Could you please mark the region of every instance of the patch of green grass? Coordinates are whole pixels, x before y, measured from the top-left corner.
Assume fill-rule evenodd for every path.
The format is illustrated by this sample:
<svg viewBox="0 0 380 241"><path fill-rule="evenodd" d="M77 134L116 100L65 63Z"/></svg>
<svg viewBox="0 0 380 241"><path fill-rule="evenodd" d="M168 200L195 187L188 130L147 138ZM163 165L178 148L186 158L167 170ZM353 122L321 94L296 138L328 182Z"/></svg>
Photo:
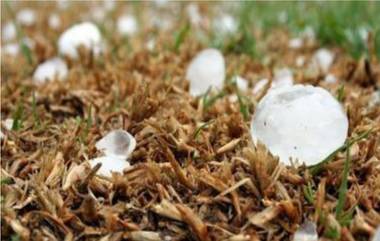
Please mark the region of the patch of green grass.
<svg viewBox="0 0 380 241"><path fill-rule="evenodd" d="M345 87L342 83L342 86L341 84L337 92L337 99L339 102L343 102L342 101L344 98L345 94L344 89L345 91Z"/></svg>
<svg viewBox="0 0 380 241"><path fill-rule="evenodd" d="M189 34L191 27L189 22L186 22L184 26L177 32L174 35L174 49L177 53L178 51L180 46L184 41L188 34Z"/></svg>
<svg viewBox="0 0 380 241"><path fill-rule="evenodd" d="M239 93L237 93L237 95L240 109L239 107L239 109L245 120L251 119L250 118L248 103L249 99L247 97L243 96Z"/></svg>
<svg viewBox="0 0 380 241"><path fill-rule="evenodd" d="M311 204L315 203L314 202L315 196L315 192L312 187L310 182L305 186L303 186L303 191L305 199Z"/></svg>
<svg viewBox="0 0 380 241"><path fill-rule="evenodd" d="M206 110L212 106L218 99L223 98L226 94L223 90L216 94L211 96L211 88L209 88L203 96L202 99L203 105L203 109Z"/></svg>
<svg viewBox="0 0 380 241"><path fill-rule="evenodd" d="M216 120L211 120L207 122L198 127L195 131L193 135L193 138L196 139L197 139L202 129L206 128L208 126L214 122Z"/></svg>
<svg viewBox="0 0 380 241"><path fill-rule="evenodd" d="M34 120L35 125L38 127L40 126L40 120L39 116L37 112L37 106L36 101L35 94L33 91L32 98L32 112Z"/></svg>
<svg viewBox="0 0 380 241"><path fill-rule="evenodd" d="M338 240L340 238L340 234L337 228L333 227L327 227L327 228L324 233L324 236L327 238L334 240Z"/></svg>
<svg viewBox="0 0 380 241"><path fill-rule="evenodd" d="M288 29L291 33L297 35L304 31L306 27L311 27L315 32L317 38L322 45L336 45L343 48L355 58L359 58L364 55L368 54L366 42L362 35L362 30L367 29L375 34L379 29L380 15L378 14L380 10L380 2L356 2L351 2L252 2L241 4L239 16L243 16L241 21L247 26L254 26L262 30L264 34L270 33L273 28L279 27ZM375 44L378 57L380 57L380 44L376 38Z"/></svg>
<svg viewBox="0 0 380 241"><path fill-rule="evenodd" d="M344 210L345 200L348 188L348 178L350 166L350 147L349 145L346 149L346 158L344 163L344 167L342 177L342 181L341 185L339 189L339 195L337 204L336 209L336 217L339 219L341 217Z"/></svg>
<svg viewBox="0 0 380 241"><path fill-rule="evenodd" d="M12 130L16 131L22 128L23 124L24 107L22 103L20 102L19 102L15 111L12 116L13 120Z"/></svg>

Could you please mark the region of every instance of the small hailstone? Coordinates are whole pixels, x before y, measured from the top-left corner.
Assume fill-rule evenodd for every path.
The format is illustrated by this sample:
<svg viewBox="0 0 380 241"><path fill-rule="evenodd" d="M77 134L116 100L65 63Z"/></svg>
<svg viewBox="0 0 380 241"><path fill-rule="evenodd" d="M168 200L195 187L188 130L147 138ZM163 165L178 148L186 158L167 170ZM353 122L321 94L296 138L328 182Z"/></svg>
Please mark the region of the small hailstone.
<svg viewBox="0 0 380 241"><path fill-rule="evenodd" d="M13 22L9 22L5 24L2 29L2 38L4 41L8 41L12 40L16 37L17 33L16 27L14 23Z"/></svg>
<svg viewBox="0 0 380 241"><path fill-rule="evenodd" d="M146 47L149 51L153 51L155 47L156 43L155 39L153 38L149 39L146 43Z"/></svg>
<svg viewBox="0 0 380 241"><path fill-rule="evenodd" d="M236 84L239 90L244 92L248 90L248 81L245 79L239 76L236 76L235 78Z"/></svg>
<svg viewBox="0 0 380 241"><path fill-rule="evenodd" d="M288 44L289 48L296 49L298 49L302 47L303 43L303 39L301 38L292 38L294 39L290 39Z"/></svg>
<svg viewBox="0 0 380 241"><path fill-rule="evenodd" d="M199 11L199 6L195 3L189 3L191 4L187 5L186 9L188 17L191 23L196 26L199 26L202 21L202 19L201 15Z"/></svg>
<svg viewBox="0 0 380 241"><path fill-rule="evenodd" d="M106 155L114 155L121 156L125 157L125 159L132 153L136 146L136 142L133 136L127 132L123 130L116 130L110 132L96 143L96 148L101 151Z"/></svg>
<svg viewBox="0 0 380 241"><path fill-rule="evenodd" d="M359 27L357 31L358 31L359 35L364 42L366 42L368 39L369 34L369 30L366 27L362 26L360 27Z"/></svg>
<svg viewBox="0 0 380 241"><path fill-rule="evenodd" d="M231 34L236 32L238 28L238 24L234 17L225 14L214 20L214 27L217 32L223 34Z"/></svg>
<svg viewBox="0 0 380 241"><path fill-rule="evenodd" d="M225 63L224 58L222 54L219 50L210 48L203 50L195 56L188 67L186 74L186 79L190 80L190 94L193 96L197 96L205 93L209 88L213 87L217 89L222 89L223 87L225 76Z"/></svg>
<svg viewBox="0 0 380 241"><path fill-rule="evenodd" d="M6 45L2 46L1 51L3 53L6 55L13 56L11 57L17 56L20 50L19 44L14 43L10 43L8 44L4 44Z"/></svg>
<svg viewBox="0 0 380 241"><path fill-rule="evenodd" d="M39 65L35 71L33 77L34 82L37 84L42 84L46 82L47 81L51 81L55 79L61 80L65 79L68 73L68 69L66 63L61 59L56 57L51 59L47 60Z"/></svg>
<svg viewBox="0 0 380 241"><path fill-rule="evenodd" d="M59 29L59 28L61 25L61 20L58 14L51 14L48 19L48 24L50 28L55 29Z"/></svg>
<svg viewBox="0 0 380 241"><path fill-rule="evenodd" d="M337 79L336 76L330 73L326 75L324 79L324 82L334 84L332 83L337 83Z"/></svg>
<svg viewBox="0 0 380 241"><path fill-rule="evenodd" d="M299 228L295 233L294 236L293 241L318 241L318 236L316 224L310 221L306 220Z"/></svg>
<svg viewBox="0 0 380 241"><path fill-rule="evenodd" d="M380 90L376 90L378 91L374 91L370 97L370 99L368 105L371 108L377 106L377 105L380 106Z"/></svg>
<svg viewBox="0 0 380 241"><path fill-rule="evenodd" d="M103 152L105 155L101 157L96 158L89 161L90 164L93 168L96 164L100 163L102 164L98 172L98 174L105 176L110 177L112 176L112 172L122 172L126 168L130 166L129 162L127 160L130 154L132 153L136 146L136 142L133 136L127 132L123 130L116 130L110 132L100 140L95 145L98 150Z"/></svg>
<svg viewBox="0 0 380 241"><path fill-rule="evenodd" d="M36 19L36 12L31 9L21 9L17 14L16 18L19 23L26 26L31 26L35 23Z"/></svg>
<svg viewBox="0 0 380 241"><path fill-rule="evenodd" d="M138 31L138 27L136 18L133 16L129 15L120 16L117 22L117 29L119 33L129 36L134 34Z"/></svg>
<svg viewBox="0 0 380 241"><path fill-rule="evenodd" d="M271 89L261 100L258 105L251 125L251 132L254 142L259 141L266 145L272 154L279 156L282 163L290 165L290 158L299 160L306 163L306 165L313 165L318 163L343 144L347 136L348 126L348 119L339 102L327 91L319 87L299 85Z"/></svg>
<svg viewBox="0 0 380 241"><path fill-rule="evenodd" d="M62 33L58 41L58 46L60 54L66 55L72 58L78 58L78 49L82 44L86 48L90 50L94 51L94 49L99 48L102 43L101 34L99 30L96 25L90 22L84 22L79 24L74 25Z"/></svg>
<svg viewBox="0 0 380 241"><path fill-rule="evenodd" d="M8 130L12 130L13 124L14 124L14 120L12 118L8 118L3 121L4 127Z"/></svg>
<svg viewBox="0 0 380 241"><path fill-rule="evenodd" d="M117 172L121 173L124 169L130 166L129 161L128 163L125 159L119 156L115 156L107 155L105 156L104 156L92 159L89 163L92 168L96 166L99 162L100 163L102 164L100 168L97 173L97 174L108 177L112 177L112 172Z"/></svg>
<svg viewBox="0 0 380 241"><path fill-rule="evenodd" d="M297 56L295 63L297 67L302 67L304 65L305 61L305 57L303 56Z"/></svg>
<svg viewBox="0 0 380 241"><path fill-rule="evenodd" d="M322 48L323 49L319 49L314 55L312 60L315 65L324 73L327 73L334 60L334 55L330 50Z"/></svg>

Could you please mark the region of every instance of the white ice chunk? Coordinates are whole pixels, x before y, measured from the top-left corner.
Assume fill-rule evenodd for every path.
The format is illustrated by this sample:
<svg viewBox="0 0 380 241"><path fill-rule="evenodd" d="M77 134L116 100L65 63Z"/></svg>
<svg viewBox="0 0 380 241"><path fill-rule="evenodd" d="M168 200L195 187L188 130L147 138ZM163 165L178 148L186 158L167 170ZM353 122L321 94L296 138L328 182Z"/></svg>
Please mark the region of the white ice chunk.
<svg viewBox="0 0 380 241"><path fill-rule="evenodd" d="M12 22L8 22L3 26L2 31L2 39L5 41L9 41L14 39L15 37L16 39L17 32L15 24Z"/></svg>
<svg viewBox="0 0 380 241"><path fill-rule="evenodd" d="M107 156L104 156L92 159L89 161L91 168L95 167L98 163L101 163L101 166L97 173L97 174L108 177L112 177L112 172L116 172L121 173L126 168L130 166L129 162L124 158L119 156L105 155Z"/></svg>
<svg viewBox="0 0 380 241"><path fill-rule="evenodd" d="M59 29L59 28L61 25L61 20L58 14L51 14L48 19L48 24L50 28L55 29Z"/></svg>
<svg viewBox="0 0 380 241"><path fill-rule="evenodd" d="M238 28L238 24L235 18L229 15L225 14L217 18L213 21L214 29L218 32L216 33L227 34L232 34L236 32Z"/></svg>
<svg viewBox="0 0 380 241"><path fill-rule="evenodd" d="M188 17L192 25L198 26L200 25L202 21L202 17L200 13L198 4L194 3L189 3L191 4L187 5L186 9Z"/></svg>
<svg viewBox="0 0 380 241"><path fill-rule="evenodd" d="M302 67L304 65L305 61L305 57L303 56L297 56L296 59L295 63L297 67Z"/></svg>
<svg viewBox="0 0 380 241"><path fill-rule="evenodd" d="M380 90L376 90L378 91L375 91L371 94L368 105L371 108L376 106L380 106Z"/></svg>
<svg viewBox="0 0 380 241"><path fill-rule="evenodd" d="M316 224L310 221L306 220L299 228L295 233L294 236L293 241L318 241L318 236Z"/></svg>
<svg viewBox="0 0 380 241"><path fill-rule="evenodd" d="M239 90L244 92L248 90L248 81L240 76L236 76L235 78L236 84Z"/></svg>
<svg viewBox="0 0 380 241"><path fill-rule="evenodd" d="M115 130L110 132L96 143L96 148L101 151L106 155L112 155L121 156L127 159L130 154L132 153L136 146L136 142L133 136L127 132L123 130Z"/></svg>
<svg viewBox="0 0 380 241"><path fill-rule="evenodd" d="M78 47L83 46L88 49L94 51L102 45L102 41L101 34L99 30L96 25L90 22L84 22L79 24L74 25L62 33L58 41L58 46L60 54L66 55L72 58L78 58Z"/></svg>
<svg viewBox="0 0 380 241"><path fill-rule="evenodd" d="M117 31L123 35L130 36L135 34L138 30L138 26L137 21L135 17L131 15L124 15L120 17L119 16L117 23Z"/></svg>
<svg viewBox="0 0 380 241"><path fill-rule="evenodd" d="M289 48L296 49L298 49L302 47L303 45L303 39L301 38L292 38L294 39L290 39L288 44Z"/></svg>
<svg viewBox="0 0 380 241"><path fill-rule="evenodd" d="M281 162L288 165L291 163L289 159L296 159L309 165L313 165L318 163L343 144L347 136L348 126L348 119L340 103L327 91L319 87L300 85L295 85L271 89L260 101L256 109L251 125L251 132L254 142L260 141L267 146L271 153L280 157Z"/></svg>
<svg viewBox="0 0 380 241"><path fill-rule="evenodd" d="M31 26L35 23L36 19L36 14L34 10L26 8L27 9L23 9L18 12L16 18L19 23L25 26Z"/></svg>
<svg viewBox="0 0 380 241"><path fill-rule="evenodd" d="M197 54L188 67L186 74L186 79L190 80L190 94L193 96L197 96L205 93L209 88L213 87L217 89L222 89L223 87L225 76L225 63L224 58L222 54L218 49L206 49Z"/></svg>
<svg viewBox="0 0 380 241"><path fill-rule="evenodd" d="M323 49L319 49L314 55L312 59L312 63L316 68L320 69L323 73L327 73L334 60L334 55L330 50L322 48Z"/></svg>
<svg viewBox="0 0 380 241"><path fill-rule="evenodd" d="M105 176L110 177L112 176L112 172L122 172L126 168L130 166L129 162L127 160L130 154L132 153L136 146L136 142L133 136L127 132L123 130L115 130L110 132L96 143L96 148L101 151L106 155L104 156L93 159L89 161L91 166L94 167L97 163L101 163L102 165L98 172L98 174Z"/></svg>
<svg viewBox="0 0 380 241"><path fill-rule="evenodd" d="M46 82L47 81L51 81L55 79L62 80L64 80L67 76L68 72L68 68L65 62L61 59L57 57L51 59L49 59L39 65L36 69L33 76L33 81L37 84L42 84Z"/></svg>
<svg viewBox="0 0 380 241"><path fill-rule="evenodd" d="M332 83L337 83L338 80L337 80L336 76L330 73L326 75L324 79L324 82L334 84Z"/></svg>
<svg viewBox="0 0 380 241"><path fill-rule="evenodd" d="M17 56L20 50L19 44L15 43L11 43L7 44L6 43L3 47L2 45L1 51L3 54L14 57L15 56Z"/></svg>
<svg viewBox="0 0 380 241"><path fill-rule="evenodd" d="M12 130L13 124L14 124L14 120L12 118L8 118L3 121L4 127L8 130Z"/></svg>

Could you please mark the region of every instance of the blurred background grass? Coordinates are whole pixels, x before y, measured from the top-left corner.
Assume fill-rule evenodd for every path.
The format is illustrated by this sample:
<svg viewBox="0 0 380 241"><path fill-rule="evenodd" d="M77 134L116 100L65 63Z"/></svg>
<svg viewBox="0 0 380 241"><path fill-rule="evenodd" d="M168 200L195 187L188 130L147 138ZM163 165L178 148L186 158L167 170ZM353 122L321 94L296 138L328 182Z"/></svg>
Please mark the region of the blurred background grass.
<svg viewBox="0 0 380 241"><path fill-rule="evenodd" d="M254 26L262 30L267 33L275 28L285 28L293 35L297 35L310 29L313 30L319 42L324 46L335 45L343 48L354 57L358 58L368 51L366 40L367 33L371 33L376 51L377 56L380 57L380 2L376 1L359 2L347 1L337 1L331 2L319 1L317 2L242 2L238 13L240 22L240 27L242 31L247 26Z"/></svg>

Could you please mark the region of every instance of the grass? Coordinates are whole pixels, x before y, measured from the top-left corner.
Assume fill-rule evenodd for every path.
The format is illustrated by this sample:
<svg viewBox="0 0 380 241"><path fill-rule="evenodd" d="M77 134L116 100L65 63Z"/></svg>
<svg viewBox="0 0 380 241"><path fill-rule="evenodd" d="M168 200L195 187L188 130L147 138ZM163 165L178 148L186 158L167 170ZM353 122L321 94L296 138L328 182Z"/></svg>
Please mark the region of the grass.
<svg viewBox="0 0 380 241"><path fill-rule="evenodd" d="M380 21L380 2L248 2L241 5L240 13L240 26L254 26L268 34L274 28L284 28L294 35L299 35L308 27L313 27L317 38L323 46L329 46L334 45L342 47L355 58L359 58L363 55L368 55L368 49L361 33L365 28L377 35L375 41L376 53L380 58L379 28L378 24Z"/></svg>
<svg viewBox="0 0 380 241"><path fill-rule="evenodd" d="M350 147L348 146L346 150L346 157L345 161L344 166L342 177L342 182L339 191L339 196L337 205L336 210L336 216L339 217L341 216L344 208L345 201L345 197L347 192L347 188L350 160L350 151L349 153Z"/></svg>

